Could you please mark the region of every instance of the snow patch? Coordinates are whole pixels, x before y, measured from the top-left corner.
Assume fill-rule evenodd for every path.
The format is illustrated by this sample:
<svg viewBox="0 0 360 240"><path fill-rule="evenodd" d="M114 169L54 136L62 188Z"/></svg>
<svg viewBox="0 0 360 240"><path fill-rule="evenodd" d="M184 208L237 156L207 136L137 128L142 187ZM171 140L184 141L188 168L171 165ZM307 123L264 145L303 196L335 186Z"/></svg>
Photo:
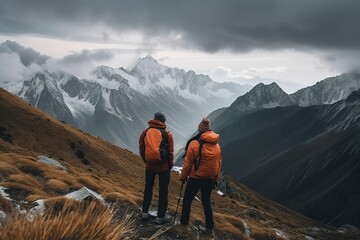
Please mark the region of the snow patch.
<svg viewBox="0 0 360 240"><path fill-rule="evenodd" d="M40 162L60 168L66 171L67 169L66 167L61 164L61 163L54 159L44 156L40 155L41 156L38 156L37 160Z"/></svg>
<svg viewBox="0 0 360 240"><path fill-rule="evenodd" d="M5 199L11 201L12 200L9 196L9 194L8 194L4 191L8 189L8 188L1 186L0 187L0 195Z"/></svg>
<svg viewBox="0 0 360 240"><path fill-rule="evenodd" d="M72 114L74 118L78 119L82 119L81 118L83 114L91 116L93 116L95 111L95 106L93 105L88 101L84 99L80 99L76 97L74 98L70 97L68 93L61 89L61 92L63 96L65 104L68 107Z"/></svg>
<svg viewBox="0 0 360 240"><path fill-rule="evenodd" d="M70 193L64 196L67 198L73 199L77 201L80 201L85 199L89 197L93 197L100 201L101 202L105 204L105 200L103 199L101 195L92 190L91 190L86 187L82 187L82 188L76 191Z"/></svg>
<svg viewBox="0 0 360 240"><path fill-rule="evenodd" d="M121 85L119 82L114 79L109 80L105 78L100 77L100 78L95 79L97 80L90 79L90 81L98 83L103 87L109 89L111 89L118 90Z"/></svg>

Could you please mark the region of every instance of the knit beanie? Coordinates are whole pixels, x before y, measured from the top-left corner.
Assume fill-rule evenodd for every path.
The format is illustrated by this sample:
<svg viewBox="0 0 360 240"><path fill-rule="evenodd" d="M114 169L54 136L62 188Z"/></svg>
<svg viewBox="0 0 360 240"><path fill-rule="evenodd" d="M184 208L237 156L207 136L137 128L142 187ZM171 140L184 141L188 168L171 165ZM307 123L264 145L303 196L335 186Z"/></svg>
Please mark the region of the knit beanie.
<svg viewBox="0 0 360 240"><path fill-rule="evenodd" d="M162 112L158 111L159 112L154 113L154 120L158 120L162 122L165 122L166 121L166 117L165 116Z"/></svg>
<svg viewBox="0 0 360 240"><path fill-rule="evenodd" d="M198 131L201 132L205 132L211 130L210 122L209 118L205 117L207 118L203 118L198 127Z"/></svg>

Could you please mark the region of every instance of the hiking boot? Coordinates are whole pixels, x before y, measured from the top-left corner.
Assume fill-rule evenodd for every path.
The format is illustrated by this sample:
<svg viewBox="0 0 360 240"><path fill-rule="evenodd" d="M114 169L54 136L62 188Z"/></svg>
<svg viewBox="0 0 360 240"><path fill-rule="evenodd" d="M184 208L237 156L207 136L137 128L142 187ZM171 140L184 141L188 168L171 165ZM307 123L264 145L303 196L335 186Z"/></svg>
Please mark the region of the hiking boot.
<svg viewBox="0 0 360 240"><path fill-rule="evenodd" d="M209 235L214 236L214 230L215 229L211 228L212 229L204 227L200 225L199 224L198 228L200 232L206 235Z"/></svg>
<svg viewBox="0 0 360 240"><path fill-rule="evenodd" d="M148 213L142 213L141 215L141 219L142 221L146 221L150 218L149 217Z"/></svg>
<svg viewBox="0 0 360 240"><path fill-rule="evenodd" d="M155 222L156 224L160 224L169 223L172 221L172 217L170 215L166 214L165 215L165 216L161 218L157 217L156 216Z"/></svg>

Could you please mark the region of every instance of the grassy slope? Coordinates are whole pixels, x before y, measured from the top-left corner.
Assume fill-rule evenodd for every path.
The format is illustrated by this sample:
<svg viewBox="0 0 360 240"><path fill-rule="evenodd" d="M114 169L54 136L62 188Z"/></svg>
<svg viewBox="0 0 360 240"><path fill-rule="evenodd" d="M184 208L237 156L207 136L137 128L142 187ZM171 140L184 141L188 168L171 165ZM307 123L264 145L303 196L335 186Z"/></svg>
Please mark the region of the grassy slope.
<svg viewBox="0 0 360 240"><path fill-rule="evenodd" d="M137 213L142 200L144 180L144 165L138 155L118 147L108 142L73 128L32 107L4 90L0 88L0 186L8 187L10 196L18 202L25 199L29 202L42 198L55 198L85 186L102 194L109 201L116 201L126 204ZM223 197L213 194L213 207L215 218L217 239L252 239L282 239L276 235L274 229L280 230L293 239L304 239L303 234L316 237L323 237L327 239L340 239L345 236L331 228L317 223L262 197L241 185L234 182L232 184L234 191L231 196ZM178 176L173 172L169 189L169 212L174 214L180 187ZM36 161L38 155L45 155L57 160L67 167L67 172ZM201 204L195 200L192 207L191 222L203 222L203 216ZM171 238L178 235L186 235L180 228L176 227L164 234ZM7 201L0 197L1 208L8 211L12 208ZM148 237L158 229L150 224L146 228L154 228L140 234ZM244 222L252 229L250 236L246 236ZM321 231L312 231L313 227L327 229L328 233ZM155 190L153 202L157 199L157 190ZM22 203L27 208L30 204Z"/></svg>

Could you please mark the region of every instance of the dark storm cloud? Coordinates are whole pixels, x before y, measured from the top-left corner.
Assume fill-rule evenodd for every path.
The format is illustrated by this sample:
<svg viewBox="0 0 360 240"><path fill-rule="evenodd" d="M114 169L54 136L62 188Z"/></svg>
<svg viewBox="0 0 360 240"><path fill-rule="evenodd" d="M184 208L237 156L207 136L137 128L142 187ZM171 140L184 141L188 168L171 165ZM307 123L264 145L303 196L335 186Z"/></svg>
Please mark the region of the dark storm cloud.
<svg viewBox="0 0 360 240"><path fill-rule="evenodd" d="M101 1L93 0L65 0L61 1L37 0L13 0L9 1L0 0L0 34L34 33L64 38L85 35L82 31L82 27L99 23L117 31L138 30L143 32L147 38L165 36L171 33L178 33L182 36L177 43L188 47L214 52L223 49L229 49L235 51L246 51L256 48L270 49L287 48L313 48L343 50L360 49L360 32L358 28L360 20L360 1L356 0L228 0L224 1L216 0L184 0L180 1L160 0L134 0L128 1L106 0ZM105 35L99 32L99 41L109 36Z"/></svg>
<svg viewBox="0 0 360 240"><path fill-rule="evenodd" d="M43 55L30 48L26 48L13 41L7 41L5 42L0 44L0 54L3 53L16 53L18 54L22 64L25 66L28 66L32 64L32 63L40 65L43 65L49 57L50 56Z"/></svg>

